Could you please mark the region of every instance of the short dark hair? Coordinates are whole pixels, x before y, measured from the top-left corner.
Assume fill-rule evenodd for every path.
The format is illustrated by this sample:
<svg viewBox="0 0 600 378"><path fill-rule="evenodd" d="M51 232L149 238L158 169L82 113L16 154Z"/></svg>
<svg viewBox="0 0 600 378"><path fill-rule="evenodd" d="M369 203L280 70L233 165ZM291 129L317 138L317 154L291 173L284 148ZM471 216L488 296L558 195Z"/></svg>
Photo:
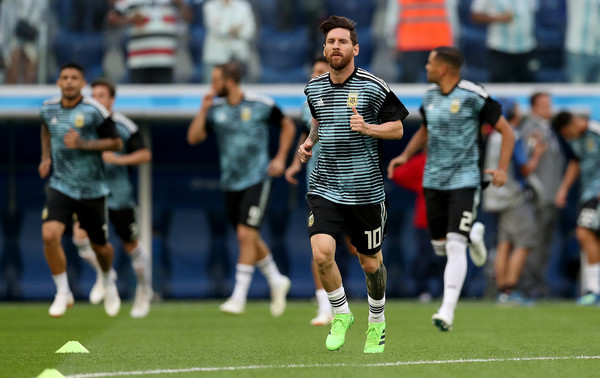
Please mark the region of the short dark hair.
<svg viewBox="0 0 600 378"><path fill-rule="evenodd" d="M555 116L552 121L552 126L555 131L559 133L564 128L570 124L573 118L573 114L569 112L565 111L562 111Z"/></svg>
<svg viewBox="0 0 600 378"><path fill-rule="evenodd" d="M317 55L314 60L314 64L322 62L323 63L327 63L328 65L328 61L327 58L323 55Z"/></svg>
<svg viewBox="0 0 600 378"><path fill-rule="evenodd" d="M242 70L239 64L234 61L221 64L215 66L215 68L219 68L221 71L224 79L231 79L235 82L239 84L242 78Z"/></svg>
<svg viewBox="0 0 600 378"><path fill-rule="evenodd" d="M103 86L107 88L109 92L109 94L113 99L116 95L116 87L110 80L103 78L98 78L92 82L91 87L93 88L97 86Z"/></svg>
<svg viewBox="0 0 600 378"><path fill-rule="evenodd" d="M348 18L339 16L332 15L326 20L321 23L319 30L324 34L325 38L330 31L337 28L341 28L345 29L349 31L352 44L354 45L358 44L358 40L357 33L355 29L356 23L352 20Z"/></svg>
<svg viewBox="0 0 600 378"><path fill-rule="evenodd" d="M67 62L61 66L59 72L61 72L66 69L74 69L78 70L81 74L83 77L84 75L84 67L79 64L75 62Z"/></svg>
<svg viewBox="0 0 600 378"><path fill-rule="evenodd" d="M456 68L460 69L463 63L463 57L459 49L451 46L441 46L432 50L436 52L436 59L439 59L446 63L447 63Z"/></svg>
<svg viewBox="0 0 600 378"><path fill-rule="evenodd" d="M532 108L540 97L548 96L549 98L550 94L548 92L538 91L540 92L535 92L530 98L530 105Z"/></svg>

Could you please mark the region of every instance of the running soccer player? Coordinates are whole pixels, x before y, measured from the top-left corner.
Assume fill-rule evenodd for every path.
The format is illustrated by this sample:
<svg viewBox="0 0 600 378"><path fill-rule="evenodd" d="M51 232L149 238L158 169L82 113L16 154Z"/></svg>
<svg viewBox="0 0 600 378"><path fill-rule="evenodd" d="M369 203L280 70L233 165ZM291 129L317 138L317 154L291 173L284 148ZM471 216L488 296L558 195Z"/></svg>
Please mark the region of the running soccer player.
<svg viewBox="0 0 600 378"><path fill-rule="evenodd" d="M243 92L240 86L242 75L240 68L235 62L215 66L212 75L212 89L204 97L200 110L188 128L188 141L192 146L206 140L208 128L216 134L220 154L221 176L221 186L224 191L229 219L236 229L239 251L234 290L229 299L219 307L222 312L240 314L244 312L249 288L256 265L265 277L270 287L271 297L271 315L276 317L282 315L286 307L286 298L291 284L289 278L281 274L268 247L261 237L259 230L262 223L270 190L271 178L280 176L284 173L286 161L295 133L295 127L292 120L284 116L272 99ZM281 127L278 152L271 161L268 154L269 125L275 125Z"/></svg>
<svg viewBox="0 0 600 378"><path fill-rule="evenodd" d="M483 266L488 255L483 242L483 226L480 222L472 223L476 218L476 209L479 202L482 178L481 170L482 156L479 143L482 123L488 123L502 134L501 150L497 168L485 170L491 177L491 184L501 187L506 181L506 175L514 144L514 137L511 127L502 115L500 104L489 97L484 87L460 78L460 70L463 60L461 53L455 47L438 47L430 53L426 67L428 81L434 83L424 95L421 108L423 123L420 128L413 136L404 151L390 162L388 168L388 177L392 177L394 167L404 163L427 144L427 159L423 181L428 224L435 254L448 257L444 273L444 290L442 306L432 317L434 325L442 331L451 330L454 314L467 271L466 248L470 238L470 256L476 266Z"/></svg>
<svg viewBox="0 0 600 378"><path fill-rule="evenodd" d="M339 269L335 261L336 241L344 232L357 249L359 261L366 277L369 309L367 336L364 348L364 353L383 353L385 346L385 295L387 272L383 263L382 246L386 231L386 199L383 182L384 176L381 163L381 139L400 139L403 134L402 120L408 115L408 111L383 80L360 68L355 67L354 58L360 52L354 20L332 15L320 25L320 30L324 35L324 53L329 63L330 71L312 79L304 89L313 119L309 136L299 148L298 153L301 162L311 160L313 148L318 141L321 148L315 168L311 171L307 199L309 209L308 228L314 260L316 264L318 275L333 308L334 316L326 343L327 350L337 350L344 345L346 333L354 321L354 317L348 305Z"/></svg>
<svg viewBox="0 0 600 378"><path fill-rule="evenodd" d="M556 204L560 207L565 207L569 189L579 176L581 186L579 201L580 211L577 220L576 237L587 258L588 263L584 270L585 283L584 294L576 301L580 305L585 306L594 305L600 303L600 168L600 122L586 119L568 112L561 112L553 119L553 127L568 143L572 156L556 196Z"/></svg>
<svg viewBox="0 0 600 378"><path fill-rule="evenodd" d="M106 151L101 155L105 165L105 172L110 191L107 201L109 218L123 244L123 248L130 258L137 282L134 303L129 315L134 318L141 318L146 316L149 312L153 294L151 276L151 257L139 239L139 229L136 219L134 189L130 181L128 167L144 164L151 160L151 150L146 147L136 124L120 112L113 112L116 90L115 85L108 80L98 79L92 83L92 96L110 112L124 146L122 150L118 152ZM75 223L73 240L81 257L91 265L97 272L97 278L88 298L92 304L100 303L105 295L103 275L95 255L92 250L87 233ZM111 274L116 277L116 273L111 269Z"/></svg>
<svg viewBox="0 0 600 378"><path fill-rule="evenodd" d="M86 84L82 67L75 63L67 63L61 67L57 84L61 91L61 96L46 100L41 107L41 139L42 155L38 170L40 177L45 178L50 176L46 194L46 202L42 214L42 236L44 247L44 253L57 289L55 298L49 310L49 314L54 317L61 317L74 302L66 271L66 259L61 240L67 225L71 224L74 214L77 214L81 227L88 233L92 249L95 253L102 272L105 293L104 300L105 311L110 316L116 316L120 308L120 300L114 278L110 274L114 251L112 246L108 241L108 232L106 216L106 197L110 191L106 182L101 154L103 150L117 151L122 148L122 142L107 109L95 100L81 94L81 90Z"/></svg>

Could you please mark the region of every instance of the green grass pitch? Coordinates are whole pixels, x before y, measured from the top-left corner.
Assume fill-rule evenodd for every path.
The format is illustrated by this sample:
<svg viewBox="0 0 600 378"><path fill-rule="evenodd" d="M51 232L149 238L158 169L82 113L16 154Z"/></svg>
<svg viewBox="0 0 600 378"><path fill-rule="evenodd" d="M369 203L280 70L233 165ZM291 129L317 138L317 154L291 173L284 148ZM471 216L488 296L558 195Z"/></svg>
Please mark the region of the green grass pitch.
<svg viewBox="0 0 600 378"><path fill-rule="evenodd" d="M366 301L357 300L350 303L356 319L341 350L332 353L326 350L325 343L328 327L313 327L308 324L316 309L316 305L308 301L292 301L282 318L271 318L267 301L251 301L242 316L227 316L218 311L218 301L167 301L153 304L150 315L144 319L131 319L128 315L131 304L125 302L117 318L108 318L101 306L92 306L79 300L62 318L53 319L46 313L51 302L21 303L0 303L0 377L35 377L47 368L55 368L67 377L145 376L152 377L362 377L600 377L600 308L581 308L570 302L542 302L531 308L501 308L488 301L462 301L457 309L454 330L442 334L432 326L430 318L440 303L423 304L413 301L389 300L386 305L387 341L385 353L380 355L363 355L368 308ZM56 350L71 340L76 340L89 350L90 354L55 354Z"/></svg>

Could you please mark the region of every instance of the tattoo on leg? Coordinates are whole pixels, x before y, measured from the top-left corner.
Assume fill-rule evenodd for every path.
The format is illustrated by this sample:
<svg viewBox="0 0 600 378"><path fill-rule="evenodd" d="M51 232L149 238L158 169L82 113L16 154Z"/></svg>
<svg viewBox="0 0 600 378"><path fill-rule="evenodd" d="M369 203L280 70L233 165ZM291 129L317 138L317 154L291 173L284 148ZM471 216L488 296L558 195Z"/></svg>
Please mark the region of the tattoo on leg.
<svg viewBox="0 0 600 378"><path fill-rule="evenodd" d="M377 300L383 299L385 294L387 278L387 271L385 266L382 263L378 270L373 273L369 273L365 272L368 293L371 298Z"/></svg>

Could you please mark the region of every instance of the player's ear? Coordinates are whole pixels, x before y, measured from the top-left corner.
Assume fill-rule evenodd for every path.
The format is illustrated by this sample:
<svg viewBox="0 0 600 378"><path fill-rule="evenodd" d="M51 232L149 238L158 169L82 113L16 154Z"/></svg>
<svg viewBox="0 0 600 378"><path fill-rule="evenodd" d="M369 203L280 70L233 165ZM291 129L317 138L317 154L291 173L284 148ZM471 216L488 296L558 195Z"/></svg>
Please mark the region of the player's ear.
<svg viewBox="0 0 600 378"><path fill-rule="evenodd" d="M353 46L353 55L356 56L359 54L359 44L357 44Z"/></svg>

